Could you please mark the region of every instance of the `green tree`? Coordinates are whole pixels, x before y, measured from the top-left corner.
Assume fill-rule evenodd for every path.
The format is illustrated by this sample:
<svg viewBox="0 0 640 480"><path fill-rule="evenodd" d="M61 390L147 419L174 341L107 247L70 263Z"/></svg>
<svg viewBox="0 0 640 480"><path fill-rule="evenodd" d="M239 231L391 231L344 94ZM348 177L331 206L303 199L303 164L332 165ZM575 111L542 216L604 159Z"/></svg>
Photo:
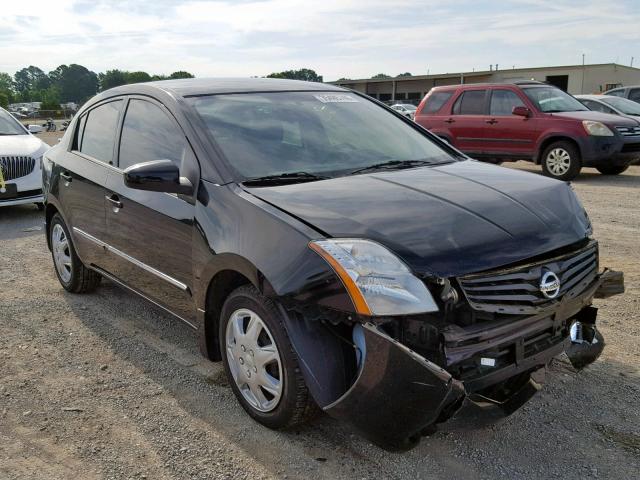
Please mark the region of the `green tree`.
<svg viewBox="0 0 640 480"><path fill-rule="evenodd" d="M147 82L151 81L152 77L147 72L141 71L136 71L134 72L127 72L127 83L138 83Z"/></svg>
<svg viewBox="0 0 640 480"><path fill-rule="evenodd" d="M8 108L9 102L9 98L8 94L4 91L0 91L0 107L5 108L5 109Z"/></svg>
<svg viewBox="0 0 640 480"><path fill-rule="evenodd" d="M102 91L118 86L123 85L128 83L128 72L116 69L111 70L107 70L106 72L98 74L100 89Z"/></svg>
<svg viewBox="0 0 640 480"><path fill-rule="evenodd" d="M47 75L39 68L32 65L16 72L14 76L14 82L16 90L24 96L26 93L28 97L30 93L40 90L44 90L50 86L50 81Z"/></svg>
<svg viewBox="0 0 640 480"><path fill-rule="evenodd" d="M371 77L371 79L386 79L391 78L391 76L383 73L379 73Z"/></svg>
<svg viewBox="0 0 640 480"><path fill-rule="evenodd" d="M169 79L179 79L194 78L194 75L186 71L178 71L174 72L169 75Z"/></svg>
<svg viewBox="0 0 640 480"><path fill-rule="evenodd" d="M291 70L269 74L266 78L277 78L299 80L314 82L323 82L323 77L317 74L314 70L304 68L297 70Z"/></svg>
<svg viewBox="0 0 640 480"><path fill-rule="evenodd" d="M52 87L57 87L58 96L57 101L81 103L96 94L98 90L98 75L81 65L74 64L67 65L61 65L53 71L49 73L49 77Z"/></svg>
<svg viewBox="0 0 640 480"><path fill-rule="evenodd" d="M414 76L409 72L404 72L406 73L402 73L398 75L396 76L398 77L409 77Z"/></svg>
<svg viewBox="0 0 640 480"><path fill-rule="evenodd" d="M151 76L151 81L155 81L166 80L169 78L165 75L161 74L156 74Z"/></svg>
<svg viewBox="0 0 640 480"><path fill-rule="evenodd" d="M40 109L43 110L50 110L48 111L60 110L60 91L59 87L55 86L50 86L49 88L40 92L41 97L40 99L42 102Z"/></svg>
<svg viewBox="0 0 640 480"><path fill-rule="evenodd" d="M7 103L12 103L15 97L15 94L13 78L8 74L0 71L0 93L7 97Z"/></svg>

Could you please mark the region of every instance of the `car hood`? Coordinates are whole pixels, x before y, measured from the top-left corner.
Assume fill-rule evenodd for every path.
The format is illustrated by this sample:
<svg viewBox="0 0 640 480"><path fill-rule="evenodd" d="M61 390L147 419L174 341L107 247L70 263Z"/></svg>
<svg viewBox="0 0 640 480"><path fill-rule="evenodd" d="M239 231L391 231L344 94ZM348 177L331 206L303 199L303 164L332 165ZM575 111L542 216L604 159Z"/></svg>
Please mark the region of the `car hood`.
<svg viewBox="0 0 640 480"><path fill-rule="evenodd" d="M586 213L568 184L538 175L468 160L439 166L350 176L320 181L281 186L246 188L249 192L317 229L326 236L367 238L383 244L392 250L419 274L448 277L482 271L521 261L585 239L590 227Z"/></svg>
<svg viewBox="0 0 640 480"><path fill-rule="evenodd" d="M628 117L623 117L618 115L592 111L576 111L572 112L565 112L551 113L555 117L577 120L588 120L601 122L609 125L622 126L634 126L638 125L638 122Z"/></svg>
<svg viewBox="0 0 640 480"><path fill-rule="evenodd" d="M30 156L37 157L43 154L49 147L39 139L29 134L23 135L0 135L0 156Z"/></svg>

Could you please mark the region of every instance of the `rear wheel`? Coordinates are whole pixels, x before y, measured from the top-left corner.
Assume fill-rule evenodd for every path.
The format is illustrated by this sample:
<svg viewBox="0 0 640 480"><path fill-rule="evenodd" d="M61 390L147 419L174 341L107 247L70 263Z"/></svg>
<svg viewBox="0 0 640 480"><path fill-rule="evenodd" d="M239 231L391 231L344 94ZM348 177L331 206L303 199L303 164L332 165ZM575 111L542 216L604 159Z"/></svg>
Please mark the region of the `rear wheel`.
<svg viewBox="0 0 640 480"><path fill-rule="evenodd" d="M80 260L75 251L69 232L65 223L60 215L56 213L51 220L50 233L50 243L56 274L62 286L68 291L75 293L86 293L95 290L100 282L101 278L99 274L85 267Z"/></svg>
<svg viewBox="0 0 640 480"><path fill-rule="evenodd" d="M595 168L602 174L607 175L617 175L622 173L628 169L628 166L601 165Z"/></svg>
<svg viewBox="0 0 640 480"><path fill-rule="evenodd" d="M243 286L233 291L224 303L221 316L219 335L220 346L224 367L235 395L242 406L253 419L270 428L277 429L290 427L303 423L314 413L315 407L302 377L297 358L289 339L279 313L273 302L259 293L253 286Z"/></svg>
<svg viewBox="0 0 640 480"><path fill-rule="evenodd" d="M576 146L569 142L565 141L560 141L553 143L546 148L542 156L542 167L544 175L557 179L566 181L574 179L580 173L581 167L581 161L579 152Z"/></svg>

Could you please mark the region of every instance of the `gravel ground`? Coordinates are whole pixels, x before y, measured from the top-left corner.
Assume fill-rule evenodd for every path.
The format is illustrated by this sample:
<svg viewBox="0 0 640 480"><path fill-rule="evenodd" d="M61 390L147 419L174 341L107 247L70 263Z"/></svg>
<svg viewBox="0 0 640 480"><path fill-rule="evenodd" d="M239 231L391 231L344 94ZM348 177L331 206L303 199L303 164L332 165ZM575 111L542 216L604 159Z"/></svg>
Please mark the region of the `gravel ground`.
<svg viewBox="0 0 640 480"><path fill-rule="evenodd" d="M465 432L446 425L410 452L395 455L381 450L354 434L349 428L325 416L305 428L290 432L273 432L253 422L236 403L220 365L203 360L197 350L195 333L163 312L106 281L96 293L81 296L66 293L57 282L42 231L43 216L32 206L0 208L0 329L0 479L242 478L262 479L273 478L354 479L377 478L419 479L520 478L637 478L640 467L640 295L637 244L640 233L640 167L634 167L621 177L607 177L587 171L573 184L591 216L601 247L601 265L625 271L627 294L595 303L600 309L599 323L608 345L598 362L578 374L562 356L552 362L544 390L522 409L498 424ZM521 163L513 167L538 170Z"/></svg>

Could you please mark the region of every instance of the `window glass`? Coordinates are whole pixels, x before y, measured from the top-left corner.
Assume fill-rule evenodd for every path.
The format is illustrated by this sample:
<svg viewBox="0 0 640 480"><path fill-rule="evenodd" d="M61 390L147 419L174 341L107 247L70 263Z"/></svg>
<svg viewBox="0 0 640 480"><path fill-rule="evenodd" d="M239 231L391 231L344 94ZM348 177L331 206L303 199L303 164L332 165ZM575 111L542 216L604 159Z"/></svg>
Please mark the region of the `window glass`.
<svg viewBox="0 0 640 480"><path fill-rule="evenodd" d="M512 115L513 107L524 106L524 104L517 94L509 90L493 90L491 95L490 110L490 115L497 116L505 116Z"/></svg>
<svg viewBox="0 0 640 480"><path fill-rule="evenodd" d="M640 88L633 88L635 89L631 89L629 95L629 99L633 101L640 102Z"/></svg>
<svg viewBox="0 0 640 480"><path fill-rule="evenodd" d="M619 97L624 97L624 91L623 89L619 89L617 90L613 90L606 93L606 95L618 96Z"/></svg>
<svg viewBox="0 0 640 480"><path fill-rule="evenodd" d="M424 108L424 112L429 113L435 113L450 99L454 92L433 92L428 98L426 104Z"/></svg>
<svg viewBox="0 0 640 480"><path fill-rule="evenodd" d="M590 100L580 100L586 107L593 111L596 111L604 113L611 113L615 114L615 112L610 108L602 104L602 103Z"/></svg>
<svg viewBox="0 0 640 480"><path fill-rule="evenodd" d="M187 143L182 132L172 118L160 106L144 100L132 99L127 107L121 137L119 155L119 168L124 169L134 164L156 160L171 160L180 167L186 151Z"/></svg>
<svg viewBox="0 0 640 480"><path fill-rule="evenodd" d="M102 105L93 109L88 113L86 121L79 151L96 159L104 162L111 163L113 158L113 149L120 109L122 104L122 100L116 100Z"/></svg>
<svg viewBox="0 0 640 480"><path fill-rule="evenodd" d="M640 116L640 104L633 101L625 98L613 97L614 98L603 97L601 101L606 103L612 106L622 112L623 114L630 115Z"/></svg>
<svg viewBox="0 0 640 480"><path fill-rule="evenodd" d="M485 110L484 106L485 98L485 94L486 90L469 90L464 92L456 102L453 109L453 114L466 115L485 115Z"/></svg>
<svg viewBox="0 0 640 480"><path fill-rule="evenodd" d="M389 112L369 100L347 92L276 92L216 95L189 98L230 164L242 176L249 178L295 172L304 172L327 176L341 176L354 170L389 161L422 160L436 164L453 161L453 157L434 143L426 136Z"/></svg>
<svg viewBox="0 0 640 480"><path fill-rule="evenodd" d="M25 130L17 120L11 115L1 108L0 109L0 135L23 135L27 134Z"/></svg>
<svg viewBox="0 0 640 480"><path fill-rule="evenodd" d="M82 143L82 137L87 117L85 113L77 122L77 127L75 133L72 149L75 150L80 150Z"/></svg>
<svg viewBox="0 0 640 480"><path fill-rule="evenodd" d="M574 97L555 87L548 87L524 87L523 90L527 96L536 106L541 111L547 113L560 112L583 111L588 109Z"/></svg>

